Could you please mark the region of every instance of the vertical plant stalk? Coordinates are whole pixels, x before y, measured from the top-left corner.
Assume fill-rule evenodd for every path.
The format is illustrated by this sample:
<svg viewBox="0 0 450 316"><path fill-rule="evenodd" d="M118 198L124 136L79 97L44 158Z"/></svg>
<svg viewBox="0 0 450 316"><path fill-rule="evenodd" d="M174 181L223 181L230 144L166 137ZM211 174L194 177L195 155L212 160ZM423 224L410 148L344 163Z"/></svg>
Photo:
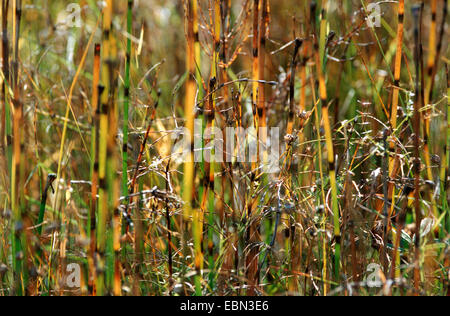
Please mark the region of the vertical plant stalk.
<svg viewBox="0 0 450 316"><path fill-rule="evenodd" d="M399 0L398 11L398 16L397 39L397 47L395 61L394 80L394 86L392 103L391 120L391 126L394 131L397 127L398 108L399 100L400 82L401 76L402 54L403 41L404 27L404 0ZM391 159L390 162L390 166L389 170L391 175L394 168L393 164L395 160ZM392 150L395 146L395 142L390 142L391 148Z"/></svg>
<svg viewBox="0 0 450 316"><path fill-rule="evenodd" d="M291 70L289 88L289 110L288 117L287 134L290 135L293 133L293 129L295 117L295 80L296 74L297 58L300 47L301 48L303 41L297 38L294 42L295 42L294 52L292 57L291 66Z"/></svg>
<svg viewBox="0 0 450 316"><path fill-rule="evenodd" d="M266 39L268 36L268 30L270 17L269 16L269 5L268 0L262 0L261 5L261 16L259 30L259 46L258 50L259 54L258 79L260 81L258 84L258 107L259 127L266 127L267 123L266 112L267 114L265 87L263 80L265 80L266 56ZM266 136L263 132L263 139L260 140L266 145ZM262 162L266 163L266 157L264 157ZM263 152L266 154L266 151Z"/></svg>
<svg viewBox="0 0 450 316"><path fill-rule="evenodd" d="M168 256L169 286L169 296L172 296L173 286L174 281L173 278L173 257L172 240L172 236L171 213L171 207L168 200L166 196L165 201L166 212L167 238ZM166 191L170 193L170 161L166 167L165 173L166 177Z"/></svg>
<svg viewBox="0 0 450 316"><path fill-rule="evenodd" d="M105 172L108 170L115 170L117 157L116 158L117 106L115 98L116 92L116 76L115 71L117 51L112 31L113 0L108 0L103 12L102 79L105 88L101 97L99 141L99 215L97 233L97 252L98 256L97 295L102 296L111 290L113 295L120 295L120 280L117 279L118 275L118 263L115 259L120 248L120 235L118 201L118 182L116 178L115 172ZM108 232L108 222L112 220L112 232ZM109 260L106 260L107 253L111 248L114 252L108 252ZM108 281L113 281L113 285Z"/></svg>
<svg viewBox="0 0 450 316"><path fill-rule="evenodd" d="M214 266L213 257L213 235L212 230L214 211L214 160L214 150L210 148L209 161L207 159L204 164L204 171L203 186L204 188L201 205L204 214L208 213L208 226L207 230L208 236L207 240L208 258L208 267L213 270ZM214 127L215 105L215 93L213 93L216 83L215 76L210 81L208 96L208 101L205 108L206 127L211 133ZM205 143L205 148L214 146L214 140L210 134L211 139Z"/></svg>
<svg viewBox="0 0 450 316"><path fill-rule="evenodd" d="M320 31L320 42L318 48L315 40L316 64L319 80L319 89L322 108L322 113L323 125L325 132L326 143L328 156L329 174L332 198L332 209L334 217L334 231L335 247L334 268L335 280L339 282L340 276L340 263L341 241L340 222L339 205L337 196L338 194L336 179L335 163L333 143L332 132L329 115L328 106L328 100L326 84L324 75L325 65L324 54L325 56L325 45L327 38L326 29L327 31L327 8L328 2L325 0L322 3L322 9Z"/></svg>
<svg viewBox="0 0 450 316"><path fill-rule="evenodd" d="M130 96L130 79L131 57L132 45L131 41L133 20L133 0L128 0L127 9L127 44L126 51L125 74L124 93L123 116L123 128L122 126L123 134L122 163L122 191L125 196L128 192L128 140L129 136L128 134L129 128L128 128ZM124 203L128 203L128 199L126 199Z"/></svg>
<svg viewBox="0 0 450 316"><path fill-rule="evenodd" d="M184 164L183 185L183 199L184 205L183 216L184 228L183 243L184 253L187 253L188 222L193 220L192 226L194 242L194 260L195 268L197 273L195 279L196 295L201 295L201 271L203 263L203 258L201 246L201 241L202 235L201 215L199 210L194 211L192 203L193 199L194 173L194 153L193 149L194 143L194 125L195 113L196 83L193 76L196 74L195 56L196 48L195 50L194 38L195 34L198 35L198 27L194 35L194 17L197 13L193 11L197 8L196 0L187 0L187 58L186 63L188 74L188 78L186 86L186 91L184 108L186 122L185 127L190 132L189 139L189 144L190 152Z"/></svg>
<svg viewBox="0 0 450 316"><path fill-rule="evenodd" d="M402 59L402 53L404 29L404 0L399 0L398 10L397 43L394 74L394 86L390 120L392 131L392 137L390 143L389 141L390 152L392 156L389 157L389 177L393 180L396 176L396 166L399 162L397 157L396 148L396 144L394 138L395 131L397 130L397 123L399 99ZM396 195L394 182L389 182L388 190L388 194L391 198L391 206L389 216L394 212L395 202L395 197ZM396 259L397 252L394 252L393 265L398 265L401 261ZM397 230L396 234L402 233ZM399 236L394 236L394 240Z"/></svg>
<svg viewBox="0 0 450 316"><path fill-rule="evenodd" d="M260 74L259 67L260 66L259 61L259 16L260 2L263 0L254 0L253 9L253 26L252 31L253 29L252 47L253 65L253 69L252 98L253 105L256 106L258 103L258 98L259 74ZM258 122L258 117L256 117L256 122ZM258 124L255 128L258 129Z"/></svg>
<svg viewBox="0 0 450 316"><path fill-rule="evenodd" d="M424 98L425 100L425 106L429 106L429 102L433 102L430 98L430 91L433 79L432 78L436 60L436 42L437 20L437 0L430 0L431 6L431 20L429 38L428 54L427 67L427 79ZM428 109L425 115L425 125L426 135L430 136L429 135L430 131L430 110ZM428 150L428 143L426 143L426 148L424 149ZM427 159L430 159L428 151L427 155L428 155ZM433 179L429 177L429 181ZM427 165L429 170L430 165Z"/></svg>
<svg viewBox="0 0 450 316"><path fill-rule="evenodd" d="M431 83L429 89L429 94L428 98L429 102L433 102L434 90L434 86L436 82L436 75L438 71L438 69L439 63L441 58L440 57L442 53L443 40L444 38L448 13L448 0L444 0L443 3L443 13L439 34L439 39L437 43L437 47L435 53L435 60L433 64L433 68L431 76L430 75Z"/></svg>
<svg viewBox="0 0 450 316"><path fill-rule="evenodd" d="M421 92L420 75L421 77L421 64L420 60L421 54L421 45L420 34L422 13L423 7L419 5L415 5L412 10L414 19L414 32L415 48L414 55L416 72L415 85L415 95L414 110L413 125L414 135L414 148L413 152L414 160L414 191L415 225L416 225L415 232L415 251L414 274L414 286L416 291L416 295L418 295L420 286L420 244L421 240L420 235L421 216L420 199L420 171L421 167L420 152L420 110L423 106L422 102L423 100Z"/></svg>
<svg viewBox="0 0 450 316"><path fill-rule="evenodd" d="M221 187L222 189L220 193L223 198L219 199L220 226L223 227L224 233L220 235L219 248L218 253L224 253L224 259L221 268L221 273L218 275L217 282L218 295L223 296L227 289L227 281L230 277L230 273L232 265L230 254L232 239L229 229L228 217L225 211L226 204L232 205L234 199L233 166L232 162L227 161L227 150L226 145L229 139L225 129L228 125L231 117L234 113L230 115L230 106L231 102L229 87L225 84L223 87L223 103L222 108L225 109L225 124L222 124L221 129L223 137L223 144L222 148L223 152L223 162L222 166L223 174L221 181ZM221 44L222 42L220 61L221 66L220 77L220 82L225 83L229 82L228 67L229 36L231 27L231 0L226 0L221 3L220 9L221 17ZM226 198L227 188L229 193L228 200Z"/></svg>
<svg viewBox="0 0 450 316"><path fill-rule="evenodd" d="M36 222L38 236L41 236L42 232L42 225L44 221L45 211L47 198L48 196L48 192L50 188L54 191L52 185L56 178L55 174L52 173L48 175L45 187L42 193L40 208L40 210L37 223Z"/></svg>
<svg viewBox="0 0 450 316"><path fill-rule="evenodd" d="M434 68L431 77L431 83L430 94L429 98L432 102L433 98L433 94L435 79L438 69L440 58L442 52L443 40L446 28L445 28L447 20L448 12L448 0L443 0L443 15L439 33L439 40L437 45L436 54L436 60L434 64ZM447 189L448 163L449 156L448 154L449 146L447 143L446 148L444 153L444 157L443 162L441 165L441 173L440 175L441 181L443 208L448 207L447 194ZM448 66L446 65L447 84L448 82ZM447 127L447 133L448 131L448 125ZM448 112L447 117L448 119Z"/></svg>
<svg viewBox="0 0 450 316"><path fill-rule="evenodd" d="M388 167L389 163L388 138L390 133L388 129L383 130L383 148L384 152L382 164L383 188L383 195L384 199L383 208L383 242L381 254L381 261L384 272L386 276L388 273L388 264L389 262L387 249L388 239L388 229L390 222L390 218L388 209L389 205L389 194L388 190L389 176Z"/></svg>
<svg viewBox="0 0 450 316"><path fill-rule="evenodd" d="M99 85L100 79L101 55L101 48L100 44L96 44L94 50L94 63L92 87L92 121L93 123L91 139L91 155L92 159L91 172L91 194L90 215L89 219L90 223L89 232L90 230L90 239L89 264L90 270L88 282L88 286L90 295L95 295L96 293L95 287L96 281L96 260L95 256L96 248L96 219L98 186L99 168L98 142L100 109L101 105L99 96L103 94L104 87Z"/></svg>
<svg viewBox="0 0 450 316"><path fill-rule="evenodd" d="M320 122L318 107L317 109L320 100L317 100L316 91L316 82L312 76L310 76L310 82L312 94L312 98L314 102L315 128L317 132L317 136L318 166L320 178L320 183L324 183L324 174L322 162L323 158L322 157L321 143ZM312 26L312 30L314 38L313 49L314 47L314 58L316 57L318 49L316 23L317 25L316 17L317 3L313 0L310 5L310 18ZM324 235L322 246L323 259L322 270L323 279L325 280L328 276L327 257L327 239ZM327 203L326 198L324 187L325 186L321 185L321 199L324 206ZM322 221L322 228L325 229L327 221L327 212L325 212ZM324 283L324 296L326 296L328 291L328 287L326 283ZM313 70L311 66L311 73L313 73Z"/></svg>
<svg viewBox="0 0 450 316"><path fill-rule="evenodd" d="M125 207L124 216L127 223L127 231L131 223L132 225L131 214L129 210L130 205L133 203L133 197L137 195L136 190L137 182L141 164L143 159L152 126L155 120L160 98L161 92L159 89L156 101L149 120L144 138L141 144L140 149L134 170L128 195L130 197L128 202ZM139 200L136 212L136 227L134 232L135 244L134 242L135 258L135 291L139 294L138 284L142 276L141 274L143 261L143 238L142 219L140 214L141 210L141 202ZM139 190L142 185L142 181L139 182Z"/></svg>
<svg viewBox="0 0 450 316"><path fill-rule="evenodd" d="M129 130L129 116L130 94L130 81L131 61L132 45L131 41L131 37L133 33L133 8L134 0L128 0L127 5L127 29L126 52L125 69L123 115L123 122L122 131L123 135L122 150L122 186L121 190L123 195L126 196L124 202L127 206L129 202L128 191L128 152ZM125 231L128 224L124 224L123 227L123 231Z"/></svg>
<svg viewBox="0 0 450 316"><path fill-rule="evenodd" d="M19 41L22 0L14 0L13 5L13 40L14 38L13 47L12 81L13 93L13 98L12 102L13 106L12 116L13 120L12 139L12 153L13 151L11 170L11 202L14 221L13 222L13 256L15 279L15 290L18 295L23 294L27 286L26 281L27 279L25 266L27 259L25 255L28 246L23 243L25 239L24 230L24 220L22 216L23 179L24 157L22 157L22 150L24 143L24 137L23 132L24 128L23 113L23 104L21 100L19 84Z"/></svg>
<svg viewBox="0 0 450 316"><path fill-rule="evenodd" d="M213 130L215 130L215 124L216 102L217 94L214 92L219 80L218 72L220 57L221 20L221 0L214 0L214 23L213 46L213 61L211 67L210 94L210 103L211 107L207 110L207 125ZM214 230L213 228L215 215L215 173L220 164L215 164L215 135L210 140L211 147L210 158L209 183L208 194L208 267L210 271L209 274L209 284L211 288L214 288L214 275L215 271L214 252Z"/></svg>
<svg viewBox="0 0 450 316"><path fill-rule="evenodd" d="M295 106L295 82L296 76L297 58L298 54L303 42L298 38L294 40L295 44L294 50L291 62L290 78L289 87L289 108L287 129L286 134L293 137L296 111ZM292 190L292 175L291 168L293 152L292 142L287 142L286 147L287 158L286 159L287 164L286 171L288 173L287 178L286 185L288 189L287 192L287 196L291 196L290 190ZM290 242L286 242L286 252L291 254L293 258L294 244L294 239L295 239L292 235L289 239ZM289 216L283 215L282 221L286 227L290 227L289 228L293 234L292 227L295 228L295 224L293 224ZM291 278L290 282L291 286L295 278ZM293 266L291 261L291 271ZM276 236L274 234L274 239Z"/></svg>
<svg viewBox="0 0 450 316"><path fill-rule="evenodd" d="M8 16L9 0L2 0L1 13L1 22L2 28L1 32L2 40L2 66L3 76L2 91L0 103L2 106L1 116L0 137L0 149L5 150L6 147L9 147L11 131L10 120L10 110L8 101L7 88L9 84L9 45L7 29ZM5 158L7 155L9 159L9 153L6 153Z"/></svg>
<svg viewBox="0 0 450 316"><path fill-rule="evenodd" d="M253 196L254 191L256 190L254 181L257 177L258 170L258 165L260 160L259 153L259 146L257 146L257 156L251 164L251 175L250 192L248 195L249 199L246 206L247 213L246 216L246 222L245 245L248 249L245 261L246 263L246 275L248 286L247 296L256 296L256 290L259 279L258 272L258 253L257 240L259 239L258 224L254 212L256 208L256 204L258 200L258 196ZM262 0L253 0L252 53L252 59L253 63L252 76L252 98L253 120L254 128L256 132L256 139L259 140L259 131L260 119L258 116L258 91L260 70L259 53L259 44L260 40L259 35L259 15Z"/></svg>
<svg viewBox="0 0 450 316"><path fill-rule="evenodd" d="M450 79L449 68L447 64L446 67L447 89L447 97L446 128L446 147L445 160L444 167L442 184L443 188L443 194L442 192L443 197L444 205L448 207L448 181L450 162ZM447 213L447 221L445 226L446 233L450 233L450 214ZM449 289L450 292L450 286Z"/></svg>
<svg viewBox="0 0 450 316"><path fill-rule="evenodd" d="M111 247L113 252L109 254L112 259L109 268L112 280L111 288L113 296L120 296L122 291L121 278L120 250L121 246L120 241L121 232L122 228L120 224L121 220L121 216L119 208L119 204L121 181L115 172L107 172L109 207L109 213L112 217ZM115 37L111 37L111 45L110 78L111 93L110 94L110 112L108 116L109 123L107 151L108 156L107 163L107 170L118 170L119 165L118 163L120 155L117 149L117 140L119 121L119 112L117 100L117 93L118 81L116 68L118 64L117 59L117 46Z"/></svg>
<svg viewBox="0 0 450 316"><path fill-rule="evenodd" d="M2 68L3 76L2 85L1 104L3 104L1 121L2 125L0 128L2 129L0 142L1 142L0 148L5 145L6 145L5 149L6 165L5 175L9 175L11 178L12 164L12 137L11 114L11 107L9 99L10 76L9 53L8 24L8 20L9 0L2 0L1 25L2 23ZM16 268L15 249L15 237L14 232L11 233L12 251L11 253L12 257L13 268ZM12 182L6 184L11 187ZM13 276L14 278L15 269L13 269ZM12 203L10 200L10 204L12 208Z"/></svg>
<svg viewBox="0 0 450 316"><path fill-rule="evenodd" d="M424 119L423 132L424 130L424 158L426 166L426 173L428 181L434 181L433 176L431 160L430 147L431 128L430 124L431 120L431 110L429 107L432 101L430 98L433 78L432 78L436 60L436 35L437 25L436 21L437 15L437 0L431 0L431 8L432 14L429 38L429 48L427 66L427 77L423 71L422 74L422 97L424 100L424 105L426 108L423 115ZM439 218L436 202L433 194L430 191L429 196L432 206L433 213L435 218ZM423 63L422 58L420 63ZM422 69L423 65L421 65ZM426 84L425 82L426 77Z"/></svg>

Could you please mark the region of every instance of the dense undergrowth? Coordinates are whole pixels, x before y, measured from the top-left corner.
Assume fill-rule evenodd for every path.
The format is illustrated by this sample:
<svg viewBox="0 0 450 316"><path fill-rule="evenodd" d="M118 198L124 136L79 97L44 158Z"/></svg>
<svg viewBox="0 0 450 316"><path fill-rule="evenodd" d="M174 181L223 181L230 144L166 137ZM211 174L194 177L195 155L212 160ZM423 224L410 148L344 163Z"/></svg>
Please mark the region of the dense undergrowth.
<svg viewBox="0 0 450 316"><path fill-rule="evenodd" d="M448 108L449 102L448 0L412 1L323 0L281 1L259 0L96 1L2 0L1 20L0 183L0 296L15 295L374 295L449 295L450 229L448 179L450 141ZM275 152L275 157L257 145L262 143ZM235 131L248 130L247 139Z"/></svg>

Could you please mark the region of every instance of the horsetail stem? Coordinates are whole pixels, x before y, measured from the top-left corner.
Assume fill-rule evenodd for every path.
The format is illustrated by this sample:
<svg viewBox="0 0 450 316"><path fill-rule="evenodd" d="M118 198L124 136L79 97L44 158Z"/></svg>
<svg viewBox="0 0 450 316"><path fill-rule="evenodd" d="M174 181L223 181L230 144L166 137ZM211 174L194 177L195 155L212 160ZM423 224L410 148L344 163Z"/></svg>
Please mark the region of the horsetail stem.
<svg viewBox="0 0 450 316"><path fill-rule="evenodd" d="M395 62L394 79L394 86L391 113L391 127L394 134L397 127L400 82L401 76L402 54L403 43L405 10L404 9L404 0L399 0L398 10L397 43ZM396 144L392 134L392 138L389 144L391 153L394 157L390 156L389 161L389 176L392 180L396 175L396 165L398 162L396 150ZM388 191L388 195L391 199L391 205L390 214L394 213L395 199L395 187L393 182L389 182ZM395 276L399 278L399 269L398 265L400 262L397 258L398 252L394 251L393 265L395 265ZM396 239L400 238L401 233L398 230L394 236Z"/></svg>
<svg viewBox="0 0 450 316"><path fill-rule="evenodd" d="M107 284L106 274L107 268L106 256L107 246L107 223L110 218L109 207L109 199L114 197L110 196L112 188L108 180L106 172L111 153L108 152L109 134L109 129L115 127L110 125L110 117L113 110L113 101L112 97L114 88L112 87L114 74L112 73L113 69L112 64L114 47L113 49L112 31L113 0L108 0L103 11L103 33L102 56L102 82L104 86L104 90L101 96L100 118L99 129L99 196L98 200L99 206L99 211L97 233L97 271L98 271L96 288L98 296L103 296L111 288ZM114 134L113 129L110 134Z"/></svg>
<svg viewBox="0 0 450 316"><path fill-rule="evenodd" d="M201 246L201 238L202 234L201 217L200 211L193 209L192 200L193 202L194 168L194 154L193 150L194 142L194 127L195 111L196 89L196 84L193 76L198 75L195 65L196 59L196 53L200 54L199 47L195 41L198 40L198 28L196 33L193 19L197 17L197 0L190 0L186 1L187 7L187 56L186 63L188 74L184 104L184 111L186 120L185 127L190 131L189 144L189 156L185 161L184 165L183 186L183 200L184 204L183 219L185 224L183 240L185 252L187 249L187 239L188 221L193 220L192 226L194 242L194 262L196 271L195 282L195 291L196 295L201 295L201 270L203 266L203 256Z"/></svg>
<svg viewBox="0 0 450 316"><path fill-rule="evenodd" d="M266 112L267 112L265 94L265 84L261 81L265 80L266 56L266 39L268 35L267 31L269 24L269 4L267 0L262 0L261 5L261 17L259 29L259 46L258 50L259 54L258 79L260 81L258 85L258 116L260 121L259 126L262 127L266 127L267 124L266 119L267 121ZM264 144L266 140L262 139L262 141Z"/></svg>
<svg viewBox="0 0 450 316"><path fill-rule="evenodd" d="M12 101L13 109L12 116L13 120L12 139L12 152L11 179L11 201L14 221L13 222L13 249L14 253L13 258L15 285L15 290L18 295L25 294L26 285L26 270L25 265L27 259L23 257L20 253L26 253L27 246L24 242L24 218L22 217L23 199L23 184L24 159L22 149L24 144L23 125L23 104L21 100L20 89L18 80L19 76L19 46L20 27L22 0L14 0L13 5L13 49L12 76L13 97Z"/></svg>
<svg viewBox="0 0 450 316"><path fill-rule="evenodd" d="M131 53L132 47L131 38L133 31L133 0L128 0L127 7L127 29L128 37L127 35L125 70L124 96L123 113L123 128L122 126L123 134L122 163L122 192L125 196L128 192L128 156L129 122L129 115L130 93L130 79L131 57Z"/></svg>
<svg viewBox="0 0 450 316"><path fill-rule="evenodd" d="M293 129L295 116L295 101L294 97L295 93L295 82L296 72L297 58L300 47L301 48L303 41L297 38L294 42L295 42L294 52L292 57L291 66L291 70L289 87L289 110L288 119L287 134L290 135L293 133Z"/></svg>
<svg viewBox="0 0 450 316"><path fill-rule="evenodd" d="M414 204L416 221L415 224L416 226L415 231L416 235L415 242L414 282L414 285L417 296L420 285L420 239L420 226L422 217L420 203L420 171L421 167L420 154L420 110L423 106L423 96L421 92L421 69L421 63L420 59L421 55L421 35L423 4L414 6L412 10L414 19L414 33L415 47L414 56L416 72L415 85L415 91L414 114L413 120L414 140Z"/></svg>
<svg viewBox="0 0 450 316"><path fill-rule="evenodd" d="M339 205L337 196L338 192L336 180L335 162L334 153L332 133L328 109L328 102L327 89L324 75L325 65L324 55L325 53L325 45L327 37L326 31L327 27L327 8L328 2L325 0L322 3L322 8L320 28L320 44L315 40L316 61L316 65L319 81L319 91L322 108L322 113L323 125L325 132L326 145L328 154L329 174L332 197L332 209L334 217L334 236L336 244L335 249L334 272L336 281L340 279L340 258L341 244L340 221Z"/></svg>
<svg viewBox="0 0 450 316"><path fill-rule="evenodd" d="M258 105L258 91L259 69L259 51L258 47L259 47L258 43L259 39L259 16L260 2L263 0L253 0L253 32L252 45L253 67L253 72L252 97L252 101L254 105Z"/></svg>
<svg viewBox="0 0 450 316"><path fill-rule="evenodd" d="M101 45L96 43L94 53L94 63L92 89L92 121L93 123L91 139L91 154L92 158L91 173L91 193L90 214L89 219L90 223L89 230L90 241L89 262L90 273L88 283L89 291L92 296L96 294L95 286L96 284L96 238L97 202L99 169L98 141L99 131L99 120L101 104L100 97L103 93L104 87L99 85L100 80L101 54Z"/></svg>
<svg viewBox="0 0 450 316"><path fill-rule="evenodd" d="M449 171L450 163L450 79L449 68L447 64L446 67L447 89L447 108L446 115L447 121L446 128L447 132L446 133L446 141L445 166L445 171L443 172L444 180L442 184L444 189L443 196L443 200L448 204L447 198L448 194L448 188L449 184L448 177L450 175ZM447 223L445 228L447 232L450 232L450 214L447 214Z"/></svg>

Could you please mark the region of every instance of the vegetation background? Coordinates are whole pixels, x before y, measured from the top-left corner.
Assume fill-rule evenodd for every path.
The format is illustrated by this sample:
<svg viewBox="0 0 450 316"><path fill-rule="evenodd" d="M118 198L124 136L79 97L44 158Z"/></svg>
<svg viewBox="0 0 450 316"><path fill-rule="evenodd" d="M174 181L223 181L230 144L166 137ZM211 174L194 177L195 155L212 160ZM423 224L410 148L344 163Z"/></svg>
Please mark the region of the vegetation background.
<svg viewBox="0 0 450 316"><path fill-rule="evenodd" d="M449 102L448 0L386 1L349 0L323 1L217 0L160 0L97 1L2 0L1 29L2 33L0 127L0 295L450 295L450 227L448 175L450 141L448 108ZM280 171L274 175L262 172L263 154L254 162L190 162L179 155L182 126L193 132L195 118L202 119L206 127L280 127L281 144ZM206 138L202 144L205 153L213 142ZM238 143L241 152L249 144Z"/></svg>

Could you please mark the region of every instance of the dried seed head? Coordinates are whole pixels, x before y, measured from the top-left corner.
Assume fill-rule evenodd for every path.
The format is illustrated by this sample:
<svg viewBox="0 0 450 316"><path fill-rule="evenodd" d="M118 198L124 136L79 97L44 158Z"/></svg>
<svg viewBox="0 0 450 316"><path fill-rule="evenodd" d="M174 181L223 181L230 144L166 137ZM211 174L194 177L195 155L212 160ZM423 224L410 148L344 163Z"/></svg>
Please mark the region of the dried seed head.
<svg viewBox="0 0 450 316"><path fill-rule="evenodd" d="M440 156L436 155L432 155L431 160L435 165L439 165L441 164L441 160Z"/></svg>

